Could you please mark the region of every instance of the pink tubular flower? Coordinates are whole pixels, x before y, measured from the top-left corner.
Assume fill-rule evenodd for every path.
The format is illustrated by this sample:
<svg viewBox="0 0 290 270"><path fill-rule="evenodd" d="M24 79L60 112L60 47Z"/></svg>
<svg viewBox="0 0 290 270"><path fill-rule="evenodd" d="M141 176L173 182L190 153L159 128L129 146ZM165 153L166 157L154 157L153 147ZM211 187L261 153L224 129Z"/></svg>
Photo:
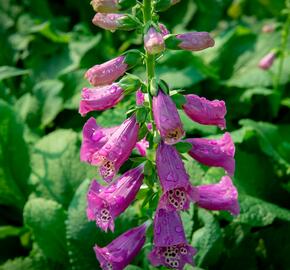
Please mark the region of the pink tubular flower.
<svg viewBox="0 0 290 270"><path fill-rule="evenodd" d="M143 105L145 100L145 96L144 95L140 89L139 88L136 92L136 104L137 106L141 106Z"/></svg>
<svg viewBox="0 0 290 270"><path fill-rule="evenodd" d="M268 70L273 64L276 57L275 53L274 52L270 52L261 59L258 66L260 66L258 67L264 70Z"/></svg>
<svg viewBox="0 0 290 270"><path fill-rule="evenodd" d="M105 145L109 138L114 132L118 127L109 128L105 128L101 127L96 124L96 120L92 117L88 119L83 128L83 138L80 153L80 157L81 161L91 163L93 154L99 150L101 149L101 147Z"/></svg>
<svg viewBox="0 0 290 270"><path fill-rule="evenodd" d="M117 30L131 30L135 29L138 25L137 21L131 16L127 14L121 14L109 13L111 14L105 13L97 13L94 17L92 21L94 25L95 25L106 30L114 31Z"/></svg>
<svg viewBox="0 0 290 270"><path fill-rule="evenodd" d="M210 47L213 47L215 43L213 39L209 34L208 32L189 32L189 33L173 35L170 35L166 37L165 42L167 48L175 50L180 50L180 49L192 51L198 51L203 50Z"/></svg>
<svg viewBox="0 0 290 270"><path fill-rule="evenodd" d="M147 148L149 148L149 142L145 139L147 138L144 138L142 139L136 143L136 146L135 146L138 151L139 152L141 156L146 156Z"/></svg>
<svg viewBox="0 0 290 270"><path fill-rule="evenodd" d="M239 207L238 198L238 194L237 190L233 184L231 178L227 176L224 176L219 183L215 184L201 185L196 187L198 191L199 195L199 200L198 198L197 204L201 207L210 210L221 210L228 211L234 215L238 215L240 211Z"/></svg>
<svg viewBox="0 0 290 270"><path fill-rule="evenodd" d="M177 110L176 106L172 100L168 95L164 94L162 90L159 90L157 96L153 96L153 110L154 120L156 124L158 130L161 136L167 144L175 144L184 136L184 132L181 120Z"/></svg>
<svg viewBox="0 0 290 270"><path fill-rule="evenodd" d="M113 107L123 99L124 95L124 90L116 83L111 84L113 85L109 85L93 88L83 88L82 93L82 98L80 102L79 111L79 113L83 116L85 116L88 112L93 111L100 111L108 109Z"/></svg>
<svg viewBox="0 0 290 270"><path fill-rule="evenodd" d="M85 75L85 76L89 81L92 85L97 86L102 85L109 84L113 82L125 73L128 67L128 66L125 61L125 55L124 57L123 55L118 57L99 65L96 65L88 70Z"/></svg>
<svg viewBox="0 0 290 270"><path fill-rule="evenodd" d="M227 173L231 176L233 176L235 168L235 159L234 161L235 148L234 144L230 135L230 133L226 132L221 139L212 139L198 138L186 139L186 143L187 142L191 143L193 147L189 152L190 156L195 159L199 162L204 164L208 166L213 166L220 167L224 168Z"/></svg>
<svg viewBox="0 0 290 270"><path fill-rule="evenodd" d="M190 119L201 124L208 125L215 125L223 129L226 127L226 123L225 119L226 109L224 101L216 100L211 101L193 94L188 94L190 95L185 95L186 102L183 106L184 111Z"/></svg>
<svg viewBox="0 0 290 270"><path fill-rule="evenodd" d="M146 236L145 237L146 229L146 224L142 225L129 230L113 240L110 244L105 247L101 248L96 245L94 249L96 256L100 263L101 268L104 270L121 270L125 268L134 258L138 254L142 248L145 242Z"/></svg>
<svg viewBox="0 0 290 270"><path fill-rule="evenodd" d="M162 142L158 146L156 154L156 161L157 171L160 181L162 187L163 193L160 199L160 205L168 210L184 210L189 208L190 201L197 201L197 194L195 188L193 188L189 181L189 177L186 172L184 165L180 156L176 149L173 146L167 145Z"/></svg>
<svg viewBox="0 0 290 270"><path fill-rule="evenodd" d="M137 167L128 171L117 179L113 183L106 187L100 186L96 180L92 182L87 195L87 215L89 220L95 220L98 226L102 229L106 231L109 229L114 232L114 219L124 212L134 199L142 183L144 177L143 172L143 164Z"/></svg>
<svg viewBox="0 0 290 270"><path fill-rule="evenodd" d="M136 120L135 114L122 123L118 128L112 135L101 149L93 155L92 160L92 165L99 165L100 167L99 171L105 181L110 182L116 174L122 165L129 157L132 151L136 144L138 136L139 126Z"/></svg>
<svg viewBox="0 0 290 270"><path fill-rule="evenodd" d="M160 23L158 25L162 35L163 35L163 37L171 33L169 31L164 24Z"/></svg>
<svg viewBox="0 0 290 270"><path fill-rule="evenodd" d="M149 253L148 257L153 266L163 265L166 267L176 269L183 269L184 265L187 263L194 265L192 257L196 254L196 250L187 243L181 219L177 211L166 211L165 209L159 208L156 212L154 220L154 246L153 250Z"/></svg>
<svg viewBox="0 0 290 270"><path fill-rule="evenodd" d="M164 36L153 27L150 27L147 33L145 34L144 39L144 45L146 49L146 51L150 54L157 54L162 52L165 48L163 37Z"/></svg>

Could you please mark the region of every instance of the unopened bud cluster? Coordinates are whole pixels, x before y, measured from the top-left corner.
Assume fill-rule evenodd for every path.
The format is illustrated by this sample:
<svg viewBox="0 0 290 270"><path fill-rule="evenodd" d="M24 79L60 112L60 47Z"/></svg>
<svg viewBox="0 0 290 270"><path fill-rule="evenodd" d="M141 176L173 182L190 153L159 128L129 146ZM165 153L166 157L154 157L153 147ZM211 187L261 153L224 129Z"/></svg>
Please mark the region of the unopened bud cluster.
<svg viewBox="0 0 290 270"><path fill-rule="evenodd" d="M92 86L82 90L79 112L83 117L93 111L107 110L118 104L127 95L135 95L137 105L127 113L127 119L119 125L107 128L100 126L93 117L89 118L83 128L83 139L81 147L81 161L97 167L101 176L107 185L100 185L97 180L92 181L87 194L87 218L96 222L97 226L106 232L109 230L114 231L116 218L123 213L134 200L141 186L147 186L145 178L153 183L154 188L150 187L152 192L159 196L159 200L154 216L153 228L154 233L152 250L147 256L153 266L161 265L174 269L182 269L186 263L194 264L193 256L199 251L189 245L185 236L180 212L188 209L192 202L199 207L211 210L225 210L236 216L239 212L238 195L230 177L234 175L235 165L234 155L235 148L230 134L226 132L220 139L194 138L185 138L185 132L176 104L170 94L170 90L166 83L151 74L145 81L129 73L130 69L145 62L148 71L150 60L154 67L157 58L167 50L178 50L199 51L214 46L214 41L208 32L195 32L176 34L170 34L165 25L158 22L154 12L162 11L179 2L175 0L145 0L142 6L134 0L93 0L91 4L97 13L92 20L95 25L107 30L142 30L145 50L130 50L104 63L93 66L86 72L85 77ZM122 234L105 247L94 246L94 251L102 269L120 270L125 268L141 250L146 240L146 230L150 223L143 217L144 223ZM209 100L194 94L184 95L178 94L183 102L180 107L191 120L203 125L214 125L222 129L226 128L226 109L225 102L220 100ZM188 154L197 161L207 166L221 167L226 171L219 183L195 186L186 171L181 154L178 150L177 143L186 145ZM142 157L134 166L123 174L118 176L119 169L129 159L134 148ZM133 7L135 11L141 9L143 13L131 12ZM151 173L147 172L150 163ZM159 182L153 176L158 175Z"/></svg>

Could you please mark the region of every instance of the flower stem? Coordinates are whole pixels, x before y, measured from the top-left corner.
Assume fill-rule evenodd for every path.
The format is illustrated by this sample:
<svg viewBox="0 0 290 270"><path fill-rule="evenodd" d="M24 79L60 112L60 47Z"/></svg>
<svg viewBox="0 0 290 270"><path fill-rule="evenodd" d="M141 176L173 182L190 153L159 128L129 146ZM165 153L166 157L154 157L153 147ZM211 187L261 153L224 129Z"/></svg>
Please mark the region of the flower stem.
<svg viewBox="0 0 290 270"><path fill-rule="evenodd" d="M146 66L147 87L147 91L149 100L150 113L153 130L154 132L155 128L155 127L153 119L152 100L151 89L151 82L152 80L155 76L155 56L153 55L148 54L148 52L146 52L145 62ZM149 22L152 20L152 14L153 10L152 5L153 0L144 0L143 5L143 20L144 26Z"/></svg>

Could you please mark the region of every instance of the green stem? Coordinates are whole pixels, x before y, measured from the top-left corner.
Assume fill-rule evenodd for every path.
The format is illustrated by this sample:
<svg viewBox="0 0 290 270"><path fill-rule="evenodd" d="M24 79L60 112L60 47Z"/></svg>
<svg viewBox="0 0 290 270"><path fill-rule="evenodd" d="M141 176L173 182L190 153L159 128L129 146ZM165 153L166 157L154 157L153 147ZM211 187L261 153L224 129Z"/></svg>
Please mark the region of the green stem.
<svg viewBox="0 0 290 270"><path fill-rule="evenodd" d="M278 69L277 76L276 78L274 87L275 91L279 91L281 78L282 76L283 67L286 53L288 37L289 36L290 20L290 5L289 3L290 1L286 1L287 11L288 11L287 18L283 27L281 37L281 38L280 59Z"/></svg>
<svg viewBox="0 0 290 270"><path fill-rule="evenodd" d="M153 119L152 101L152 97L150 89L152 80L155 76L155 56L151 55L146 52L146 62L145 60L146 67L147 87L147 91L149 99L150 114L153 130L155 130L155 127ZM149 22L152 20L152 11L153 13L152 6L152 0L144 0L143 5L143 20L144 26Z"/></svg>

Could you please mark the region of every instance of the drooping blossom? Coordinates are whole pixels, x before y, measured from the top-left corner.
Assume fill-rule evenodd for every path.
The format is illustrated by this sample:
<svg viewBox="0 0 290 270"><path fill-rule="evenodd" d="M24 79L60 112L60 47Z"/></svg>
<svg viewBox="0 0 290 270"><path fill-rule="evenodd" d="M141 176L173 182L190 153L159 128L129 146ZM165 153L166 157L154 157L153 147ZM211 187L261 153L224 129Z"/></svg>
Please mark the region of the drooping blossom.
<svg viewBox="0 0 290 270"><path fill-rule="evenodd" d="M94 179L91 185L87 194L87 215L89 220L94 220L98 226L102 229L106 231L109 229L114 232L114 219L124 212L134 199L142 183L144 177L143 172L143 164L137 167L128 171L121 176L108 186L102 186Z"/></svg>
<svg viewBox="0 0 290 270"><path fill-rule="evenodd" d="M178 269L182 270L186 263L194 265L193 257L196 253L196 249L195 249L188 244L185 235L181 219L177 211L166 211L165 209L159 208L156 212L154 220L154 245L153 250L149 253L148 257L153 266L157 266L162 265L169 268Z"/></svg>
<svg viewBox="0 0 290 270"><path fill-rule="evenodd" d="M208 32L190 32L188 33L172 35L168 35L165 40L166 47L173 50L179 50L198 51L203 50L210 47L213 47L215 43L213 38L210 36Z"/></svg>
<svg viewBox="0 0 290 270"><path fill-rule="evenodd" d="M220 210L229 211L233 215L238 215L240 211L238 200L238 194L237 190L233 184L231 178L228 176L224 176L219 183L215 184L201 185L196 187L198 191L199 197L197 203L200 207L210 210Z"/></svg>
<svg viewBox="0 0 290 270"><path fill-rule="evenodd" d="M235 169L235 161L234 157L235 151L235 147L229 132L226 132L221 139L216 139L194 138L186 139L186 143L187 142L191 143L193 147L188 151L189 155L199 162L204 164L208 166L222 167L231 176L233 176Z"/></svg>
<svg viewBox="0 0 290 270"><path fill-rule="evenodd" d="M145 242L146 236L145 237L146 229L146 224L142 225L134 228L127 231L115 239L109 244L102 248L95 245L94 249L96 256L100 263L101 268L104 270L121 270L125 268L134 258L138 254L142 248Z"/></svg>
<svg viewBox="0 0 290 270"><path fill-rule="evenodd" d="M102 126L97 125L96 120L92 117L88 119L83 128L83 138L80 153L80 157L81 161L91 163L92 159L92 156L105 145L109 138L114 132L119 127L106 128L100 127Z"/></svg>
<svg viewBox="0 0 290 270"><path fill-rule="evenodd" d="M270 52L261 59L258 65L260 69L266 70L270 69L273 64L276 57L276 54L274 52Z"/></svg>
<svg viewBox="0 0 290 270"><path fill-rule="evenodd" d="M135 29L138 25L138 22L131 16L127 14L107 13L97 13L94 17L92 21L94 25L95 25L106 30L114 31L117 30L131 30Z"/></svg>
<svg viewBox="0 0 290 270"><path fill-rule="evenodd" d="M137 123L135 115L133 115L123 122L110 137L103 147L93 155L91 164L100 166L99 171L101 175L105 181L110 182L116 174L122 165L129 157L132 151L135 146L137 141L139 128L139 124Z"/></svg>
<svg viewBox="0 0 290 270"><path fill-rule="evenodd" d="M136 143L136 146L135 146L138 151L139 152L141 156L146 156L147 149L149 148L149 142L145 139L147 138L144 138L142 139Z"/></svg>
<svg viewBox="0 0 290 270"><path fill-rule="evenodd" d="M158 12L167 10L167 9L176 4L180 2L182 0L156 0L155 3L155 10Z"/></svg>
<svg viewBox="0 0 290 270"><path fill-rule="evenodd" d="M112 83L120 77L125 74L126 71L136 65L140 59L140 54L134 51L130 51L125 54L108 61L102 64L96 65L91 68L86 72L85 76L88 80L93 86L97 86L110 84Z"/></svg>
<svg viewBox="0 0 290 270"><path fill-rule="evenodd" d="M162 141L158 146L156 154L156 163L157 171L163 193L160 199L160 204L165 208L169 210L184 210L189 208L190 201L197 201L197 194L195 189L190 183L188 174L187 174L183 163L179 153L173 146L165 144Z"/></svg>
<svg viewBox="0 0 290 270"><path fill-rule="evenodd" d="M112 83L114 84L92 88L83 88L82 93L79 109L79 113L83 116L85 116L88 112L93 111L100 111L108 109L113 107L117 104L123 99L124 95L124 90L116 83Z"/></svg>
<svg viewBox="0 0 290 270"><path fill-rule="evenodd" d="M145 100L145 96L141 90L139 88L136 92L136 105L138 106L142 106L144 104Z"/></svg>
<svg viewBox="0 0 290 270"><path fill-rule="evenodd" d="M94 10L97 12L107 13L116 12L120 10L126 9L136 4L136 1L134 0L92 0L91 2L91 6L92 4Z"/></svg>
<svg viewBox="0 0 290 270"><path fill-rule="evenodd" d="M208 125L215 125L223 129L226 127L226 123L225 119L226 109L225 102L221 100L215 100L211 101L193 94L188 94L190 95L185 95L186 102L183 106L184 111L190 119L201 124Z"/></svg>
<svg viewBox="0 0 290 270"><path fill-rule="evenodd" d="M169 96L163 93L164 92L160 89L158 92L157 96L153 96L153 110L154 120L157 128L159 132L165 143L170 144L174 144L180 140L184 136L185 132L184 132L182 123L175 104Z"/></svg>
<svg viewBox="0 0 290 270"><path fill-rule="evenodd" d="M165 48L164 40L163 39L163 35L159 32L153 27L150 27L148 31L144 36L144 44L146 51L150 54L157 54L162 52Z"/></svg>

